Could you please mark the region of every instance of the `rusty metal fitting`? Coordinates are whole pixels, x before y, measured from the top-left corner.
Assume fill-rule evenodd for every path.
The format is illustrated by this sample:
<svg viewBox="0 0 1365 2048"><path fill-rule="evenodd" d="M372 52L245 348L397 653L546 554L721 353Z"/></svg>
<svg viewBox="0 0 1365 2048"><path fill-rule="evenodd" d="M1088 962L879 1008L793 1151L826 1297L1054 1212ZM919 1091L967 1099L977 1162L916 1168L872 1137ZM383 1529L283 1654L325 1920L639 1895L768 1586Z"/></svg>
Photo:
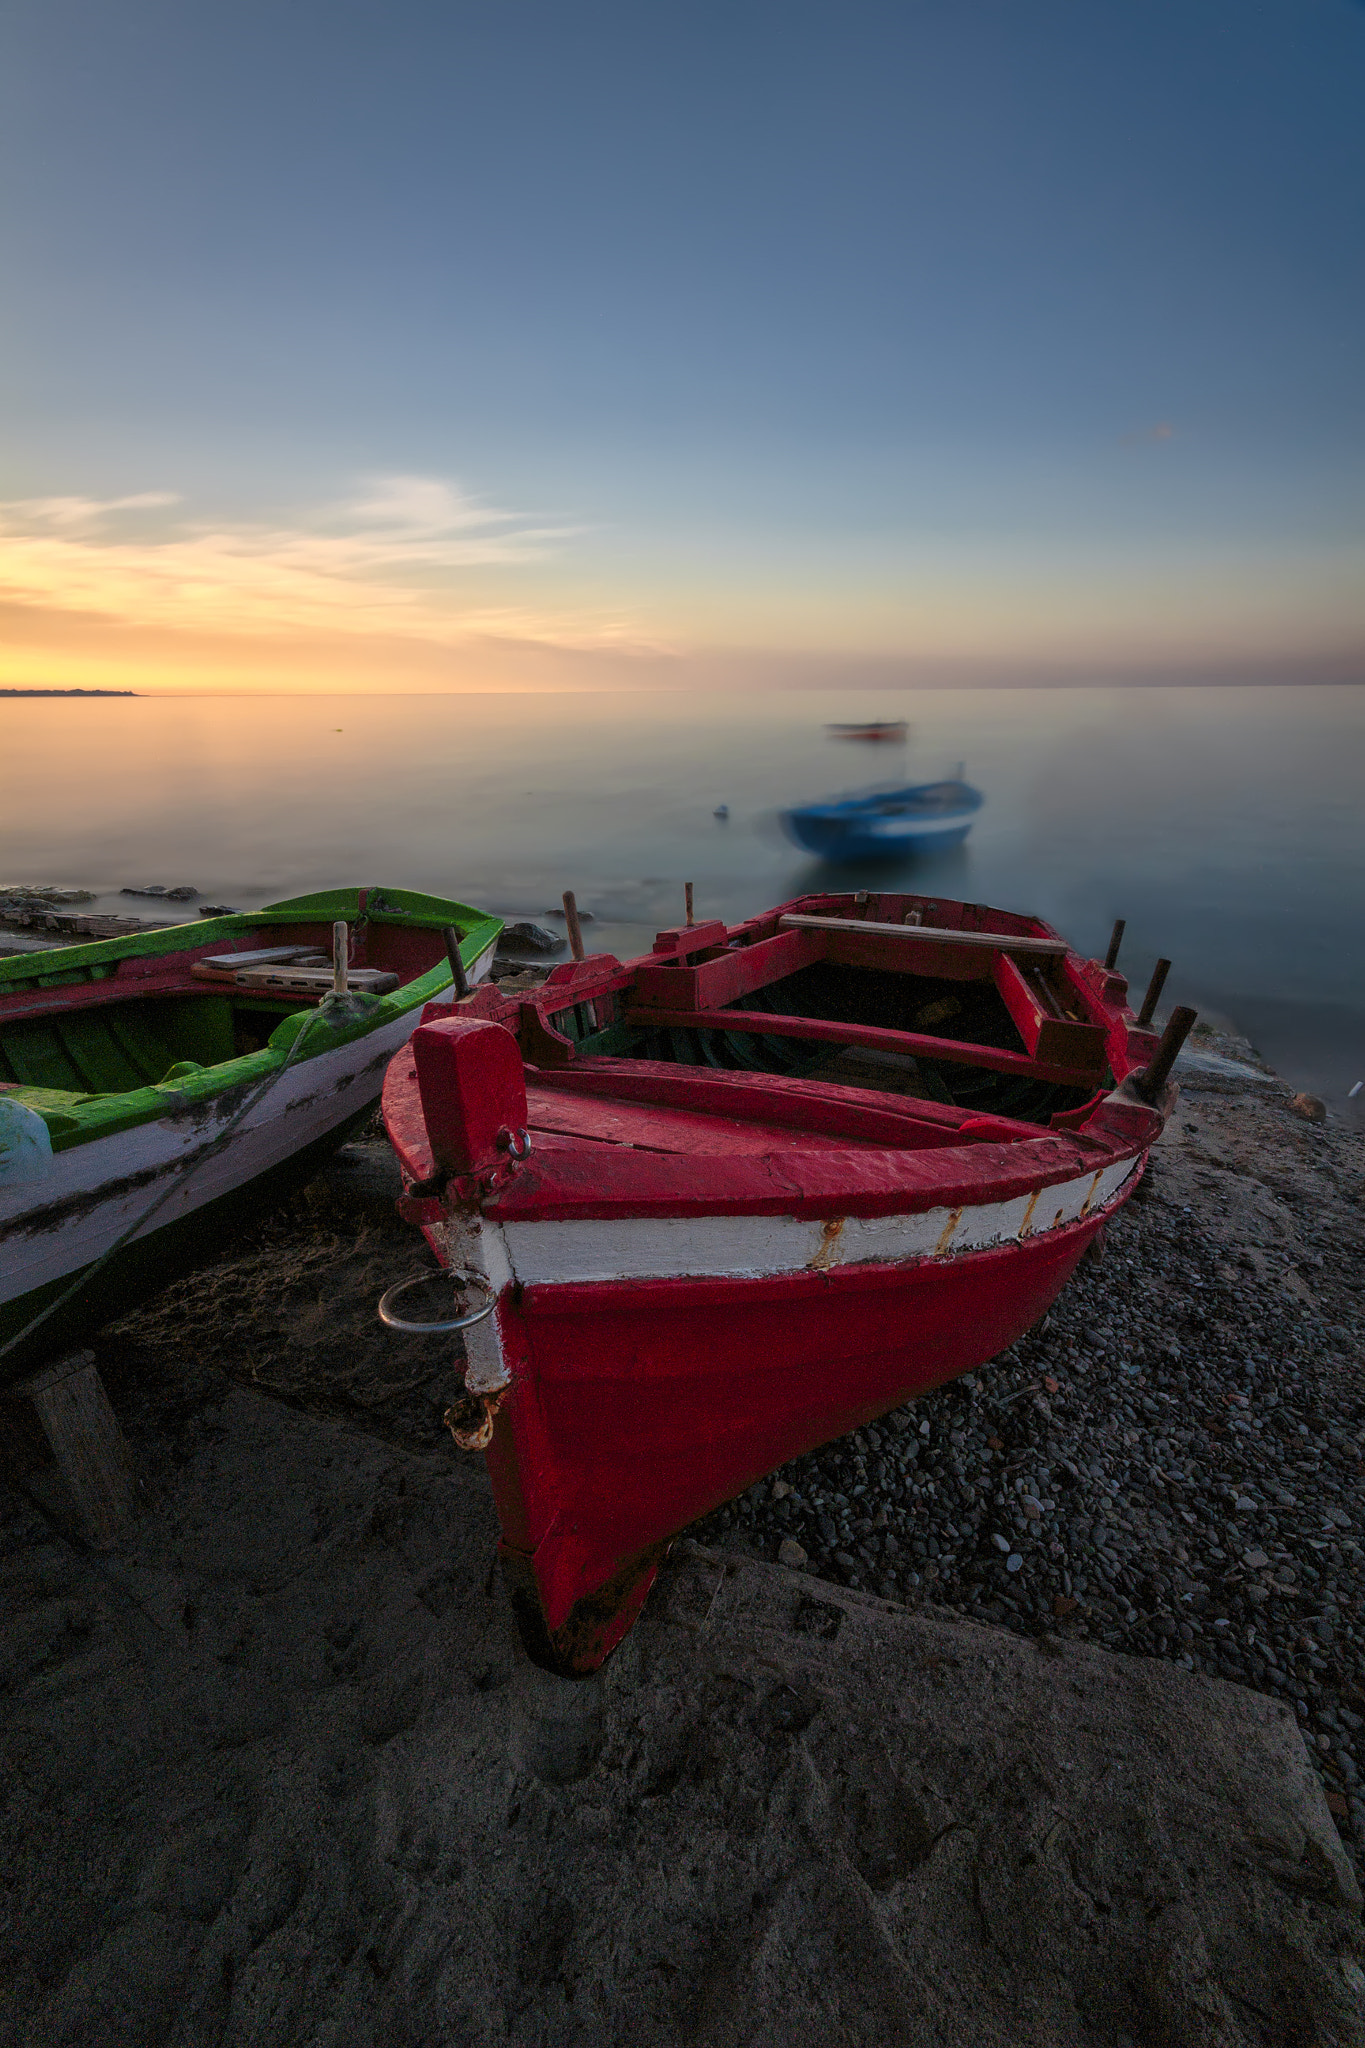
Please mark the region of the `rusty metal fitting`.
<svg viewBox="0 0 1365 2048"><path fill-rule="evenodd" d="M443 1420L459 1448L469 1451L484 1451L492 1441L495 1421L505 1389L493 1393L473 1394L464 1391L445 1412Z"/></svg>

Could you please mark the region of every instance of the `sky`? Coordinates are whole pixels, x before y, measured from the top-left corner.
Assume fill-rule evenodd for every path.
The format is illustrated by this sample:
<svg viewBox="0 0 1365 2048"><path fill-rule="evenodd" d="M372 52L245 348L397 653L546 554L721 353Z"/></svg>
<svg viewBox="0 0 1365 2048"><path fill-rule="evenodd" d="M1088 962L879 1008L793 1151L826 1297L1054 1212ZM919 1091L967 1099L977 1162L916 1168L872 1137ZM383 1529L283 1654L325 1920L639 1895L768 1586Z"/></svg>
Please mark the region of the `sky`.
<svg viewBox="0 0 1365 2048"><path fill-rule="evenodd" d="M1365 680L1365 6L1350 0L486 0L4 0L0 42L0 685L254 691L1127 680Z"/></svg>

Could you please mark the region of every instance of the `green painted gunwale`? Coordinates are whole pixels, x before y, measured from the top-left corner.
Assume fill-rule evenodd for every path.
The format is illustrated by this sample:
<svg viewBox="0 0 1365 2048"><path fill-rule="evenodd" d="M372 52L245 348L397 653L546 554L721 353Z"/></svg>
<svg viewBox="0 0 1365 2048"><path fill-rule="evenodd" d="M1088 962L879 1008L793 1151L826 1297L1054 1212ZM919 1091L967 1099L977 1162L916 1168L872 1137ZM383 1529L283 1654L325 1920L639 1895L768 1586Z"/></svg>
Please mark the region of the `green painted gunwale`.
<svg viewBox="0 0 1365 2048"><path fill-rule="evenodd" d="M198 1107L231 1090L245 1090L281 1067L297 1035L318 1012L310 1007L284 1014L265 1047L159 1083L98 1094L23 1085L5 1092L35 1110L46 1121L55 1153ZM95 984L107 978L122 959L158 957L217 943L277 925L359 919L360 890L351 888L317 892L271 904L263 909L0 960L0 995ZM453 924L459 936L461 957L468 969L498 939L503 921L462 902L405 890L370 888L364 915L372 922L438 930ZM297 1065L359 1039L440 995L452 983L449 965L445 961L380 998L360 998L362 1007L346 1022L315 1024ZM136 988L129 987L129 1004L140 1001ZM4 1018L0 1013L0 1046L4 1040Z"/></svg>

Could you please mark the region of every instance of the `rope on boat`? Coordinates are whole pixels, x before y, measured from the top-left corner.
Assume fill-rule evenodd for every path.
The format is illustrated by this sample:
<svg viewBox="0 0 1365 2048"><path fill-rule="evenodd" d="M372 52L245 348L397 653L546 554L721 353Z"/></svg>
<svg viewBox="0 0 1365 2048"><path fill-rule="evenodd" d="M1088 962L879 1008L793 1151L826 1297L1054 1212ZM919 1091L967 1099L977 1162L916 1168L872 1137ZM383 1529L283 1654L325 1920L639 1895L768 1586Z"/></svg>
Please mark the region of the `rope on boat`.
<svg viewBox="0 0 1365 2048"><path fill-rule="evenodd" d="M334 1009L353 1009L355 998L329 992L303 1023L280 1066L268 1074L211 1142L185 1163L148 1206L92 1265L82 1270L62 1293L28 1321L17 1333L0 1346L0 1360L27 1339L45 1321L72 1300L147 1223L228 1140L250 1111L255 1108L293 1063L314 1025Z"/></svg>

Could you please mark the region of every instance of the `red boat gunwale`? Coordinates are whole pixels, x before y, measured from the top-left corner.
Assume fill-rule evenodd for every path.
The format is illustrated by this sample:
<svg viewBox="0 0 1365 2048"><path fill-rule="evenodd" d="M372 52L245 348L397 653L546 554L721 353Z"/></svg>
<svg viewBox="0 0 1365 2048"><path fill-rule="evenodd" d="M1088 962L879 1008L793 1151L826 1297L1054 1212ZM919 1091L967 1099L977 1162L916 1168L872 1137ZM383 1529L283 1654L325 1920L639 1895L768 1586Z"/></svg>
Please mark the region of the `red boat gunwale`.
<svg viewBox="0 0 1365 2048"><path fill-rule="evenodd" d="M388 1070L383 1113L410 1191L402 1206L444 1261L486 1274L496 1298L493 1314L468 1332L466 1387L492 1418L487 1457L503 1532L503 1564L528 1650L554 1670L592 1671L633 1622L669 1539L778 1465L999 1354L1043 1313L1108 1215L1130 1195L1174 1097L1153 1108L1129 1082L1157 1042L1134 1024L1123 977L1071 954L1046 924L976 906L885 896L805 898L732 928L716 923L659 933L652 954L624 965L606 956L564 965L528 997L486 989L431 1014ZM803 1041L890 1049L1005 1088L1023 1079L1067 1103L1042 1122L810 1076L680 1065L646 1055L658 1044L707 1045L747 1062L801 1032ZM837 1017L794 1017L748 1006L764 989L833 966L842 976L814 993L975 985L977 1007L937 996L933 1008L1018 1034L1018 1049Z"/></svg>

